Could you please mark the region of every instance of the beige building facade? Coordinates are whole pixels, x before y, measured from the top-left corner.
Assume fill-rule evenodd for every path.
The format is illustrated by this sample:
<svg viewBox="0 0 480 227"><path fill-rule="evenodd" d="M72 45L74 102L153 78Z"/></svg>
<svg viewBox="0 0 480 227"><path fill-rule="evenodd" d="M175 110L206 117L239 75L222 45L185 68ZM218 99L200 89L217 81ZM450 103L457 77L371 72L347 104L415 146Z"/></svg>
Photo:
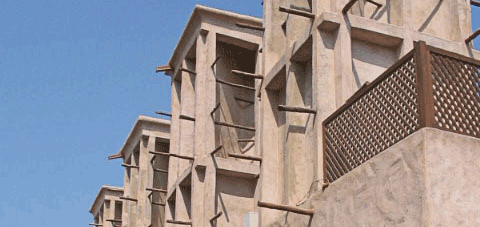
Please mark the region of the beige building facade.
<svg viewBox="0 0 480 227"><path fill-rule="evenodd" d="M167 123L154 118L140 117L120 153L112 158L122 157L126 168L124 185L122 226L384 226L475 226L480 224L480 201L478 179L480 145L480 60L480 53L471 46L471 1L455 0L357 0L263 0L263 19L196 5L168 64L156 69L171 77L171 121Z"/></svg>

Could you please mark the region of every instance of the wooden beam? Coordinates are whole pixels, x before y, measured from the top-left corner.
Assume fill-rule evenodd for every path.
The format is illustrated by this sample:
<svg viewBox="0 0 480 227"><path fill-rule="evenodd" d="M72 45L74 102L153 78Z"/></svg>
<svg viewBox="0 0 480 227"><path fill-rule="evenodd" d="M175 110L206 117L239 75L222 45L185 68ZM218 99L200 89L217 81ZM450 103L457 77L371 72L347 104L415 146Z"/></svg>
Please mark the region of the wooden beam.
<svg viewBox="0 0 480 227"><path fill-rule="evenodd" d="M255 142L255 139L238 139L237 142Z"/></svg>
<svg viewBox="0 0 480 227"><path fill-rule="evenodd" d="M151 154L157 155L170 156L170 153L163 152L149 151L150 155Z"/></svg>
<svg viewBox="0 0 480 227"><path fill-rule="evenodd" d="M220 79L216 79L216 82L222 84L223 84L234 87L239 88L240 88L248 90L255 91L255 88L242 85L232 83L224 81Z"/></svg>
<svg viewBox="0 0 480 227"><path fill-rule="evenodd" d="M214 124L223 126L235 128L251 131L255 131L255 128L247 127L238 125L230 124L222 122L215 121Z"/></svg>
<svg viewBox="0 0 480 227"><path fill-rule="evenodd" d="M118 159L119 158L123 158L124 157L123 154L119 153L117 154L116 154L108 156L108 160Z"/></svg>
<svg viewBox="0 0 480 227"><path fill-rule="evenodd" d="M172 115L170 113L161 111L157 110L159 111L155 111L155 113L161 115L165 116L172 117Z"/></svg>
<svg viewBox="0 0 480 227"><path fill-rule="evenodd" d="M173 71L173 68L171 66L167 65L163 66L156 66L156 73L169 71Z"/></svg>
<svg viewBox="0 0 480 227"><path fill-rule="evenodd" d="M107 219L106 221L120 223L122 222L122 220L114 219Z"/></svg>
<svg viewBox="0 0 480 227"><path fill-rule="evenodd" d="M139 169L139 166L137 166L126 164L122 164L121 166L128 168L134 168Z"/></svg>
<svg viewBox="0 0 480 227"><path fill-rule="evenodd" d="M237 26L243 28L245 28L254 30L263 31L261 32L265 31L265 28L263 27L252 25L244 23L237 22L236 25Z"/></svg>
<svg viewBox="0 0 480 227"><path fill-rule="evenodd" d="M309 113L316 114L316 110L306 108L298 107L292 107L281 105L278 106L278 111L296 112L303 113Z"/></svg>
<svg viewBox="0 0 480 227"><path fill-rule="evenodd" d="M172 220L168 220L165 222L173 224L188 225L192 225L192 222L190 221L180 221Z"/></svg>
<svg viewBox="0 0 480 227"><path fill-rule="evenodd" d="M212 222L213 224L213 220L214 221L220 217L223 213L223 211L218 212L216 215L215 215L209 220L211 224Z"/></svg>
<svg viewBox="0 0 480 227"><path fill-rule="evenodd" d="M182 68L180 68L180 72L181 71L189 73L196 75L197 73L194 71L188 69Z"/></svg>
<svg viewBox="0 0 480 227"><path fill-rule="evenodd" d="M213 115L218 108L220 107L220 103L217 103L217 104L213 110L211 111L211 115L213 118Z"/></svg>
<svg viewBox="0 0 480 227"><path fill-rule="evenodd" d="M276 204L258 201L258 206L261 207L266 208L279 210L286 211L290 212L295 213L313 216L314 212L314 210L312 209L307 209L290 206Z"/></svg>
<svg viewBox="0 0 480 227"><path fill-rule="evenodd" d="M315 15L309 12L303 11L304 10L299 10L295 9L287 8L280 6L279 9L280 12L283 12L300 16L306 17L312 19L316 18L315 17Z"/></svg>
<svg viewBox="0 0 480 227"><path fill-rule="evenodd" d="M224 147L221 145L219 146L218 146L216 149L209 154L214 155Z"/></svg>
<svg viewBox="0 0 480 227"><path fill-rule="evenodd" d="M160 169L154 168L153 167L153 171L158 172L165 173L169 173L167 172L169 171Z"/></svg>
<svg viewBox="0 0 480 227"><path fill-rule="evenodd" d="M261 162L262 160L262 158L260 157L245 155L241 154L235 154L229 153L228 156L231 157L242 159L248 160L259 161Z"/></svg>
<svg viewBox="0 0 480 227"><path fill-rule="evenodd" d="M373 4L379 8L381 8L383 5L380 3L376 2L372 0L366 0L366 2L368 2L372 4Z"/></svg>
<svg viewBox="0 0 480 227"><path fill-rule="evenodd" d="M254 104L254 101L251 101L243 99L238 97L234 97L235 100L240 101L251 104Z"/></svg>
<svg viewBox="0 0 480 227"><path fill-rule="evenodd" d="M95 226L103 226L103 224L91 223L88 225Z"/></svg>
<svg viewBox="0 0 480 227"><path fill-rule="evenodd" d="M212 64L211 66L212 70L216 64L221 58L221 56L218 56Z"/></svg>
<svg viewBox="0 0 480 227"><path fill-rule="evenodd" d="M195 118L188 116L184 115L180 115L179 118L180 119L184 120L195 121Z"/></svg>
<svg viewBox="0 0 480 227"><path fill-rule="evenodd" d="M179 158L181 159L194 160L194 157L185 156L176 154L172 154L169 156Z"/></svg>
<svg viewBox="0 0 480 227"><path fill-rule="evenodd" d="M121 196L123 197L119 197L120 199L125 200L137 202L139 200L132 198L125 197Z"/></svg>
<svg viewBox="0 0 480 227"><path fill-rule="evenodd" d="M464 41L466 42L464 43L468 44L476 38L480 33L480 29L478 29Z"/></svg>
<svg viewBox="0 0 480 227"><path fill-rule="evenodd" d="M234 74L243 76L252 78L257 79L264 79L264 77L262 75L249 73L237 70L232 70L230 71Z"/></svg>
<svg viewBox="0 0 480 227"><path fill-rule="evenodd" d="M344 7L342 10L342 13L345 14L346 14L357 1L358 0L350 0Z"/></svg>
<svg viewBox="0 0 480 227"><path fill-rule="evenodd" d="M158 155L169 156L183 159L194 160L194 158L192 157L186 156L170 153L161 152L149 151L150 154Z"/></svg>
<svg viewBox="0 0 480 227"><path fill-rule="evenodd" d="M163 189L151 188L146 188L147 192L148 191L154 192L167 193L167 190Z"/></svg>
<svg viewBox="0 0 480 227"><path fill-rule="evenodd" d="M152 205L164 206L167 204L163 203L151 202Z"/></svg>

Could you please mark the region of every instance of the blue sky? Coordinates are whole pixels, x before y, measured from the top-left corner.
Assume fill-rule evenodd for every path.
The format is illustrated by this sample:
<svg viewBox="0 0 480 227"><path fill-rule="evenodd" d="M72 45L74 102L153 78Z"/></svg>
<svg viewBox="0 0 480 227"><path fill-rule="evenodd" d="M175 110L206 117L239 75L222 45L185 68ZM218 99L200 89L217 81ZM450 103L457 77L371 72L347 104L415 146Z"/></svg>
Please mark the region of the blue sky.
<svg viewBox="0 0 480 227"><path fill-rule="evenodd" d="M236 1L214 0L195 1L191 0L149 0L137 1L115 0L96 1L44 0L0 0L0 226L66 226L86 226L93 220L88 210L101 185L123 185L123 170L119 160L108 161L107 156L119 150L139 114L154 116L153 110L170 110L170 79L154 72L154 67L167 62L193 8L196 3L260 17L262 13L261 0L248 0ZM474 7L473 28L478 29L480 10Z"/></svg>
<svg viewBox="0 0 480 227"><path fill-rule="evenodd" d="M155 65L166 64L196 3L262 17L261 0L228 1L222 0L195 1L191 0L143 0L139 1L113 0L97 1L43 0L0 0L0 226L66 226L86 226L93 220L88 210L102 184L123 185L123 169L119 160L109 162L106 156L118 152L139 114L154 116L154 110L170 110L170 79L154 72Z"/></svg>

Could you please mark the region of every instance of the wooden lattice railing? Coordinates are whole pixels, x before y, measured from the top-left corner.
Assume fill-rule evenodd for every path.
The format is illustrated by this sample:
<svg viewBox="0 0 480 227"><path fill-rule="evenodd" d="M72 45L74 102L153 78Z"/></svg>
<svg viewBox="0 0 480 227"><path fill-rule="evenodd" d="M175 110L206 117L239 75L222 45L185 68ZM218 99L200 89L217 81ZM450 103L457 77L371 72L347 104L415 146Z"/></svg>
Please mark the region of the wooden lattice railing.
<svg viewBox="0 0 480 227"><path fill-rule="evenodd" d="M418 42L413 49L374 81L359 91L342 106L323 122L324 158L324 173L327 181L332 182L419 129L425 127L433 127L480 138L480 61L428 46L423 42Z"/></svg>

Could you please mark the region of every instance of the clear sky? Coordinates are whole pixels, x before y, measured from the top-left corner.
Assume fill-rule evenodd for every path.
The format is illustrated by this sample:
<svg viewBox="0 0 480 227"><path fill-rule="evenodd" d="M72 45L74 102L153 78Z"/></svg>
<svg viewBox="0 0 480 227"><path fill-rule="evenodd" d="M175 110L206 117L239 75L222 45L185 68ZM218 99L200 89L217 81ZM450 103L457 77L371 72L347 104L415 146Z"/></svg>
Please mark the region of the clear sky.
<svg viewBox="0 0 480 227"><path fill-rule="evenodd" d="M141 0L137 1L115 0L75 0L0 0L0 226L86 226L93 220L88 211L100 187L105 184L122 186L123 182L123 169L119 160L108 161L107 156L118 152L139 114L154 116L154 110L170 110L170 79L153 71L155 66L167 63L189 17L196 3L260 17L262 13L261 0L243 0L239 1L219 0ZM480 24L480 9L474 7L473 29L477 29Z"/></svg>

